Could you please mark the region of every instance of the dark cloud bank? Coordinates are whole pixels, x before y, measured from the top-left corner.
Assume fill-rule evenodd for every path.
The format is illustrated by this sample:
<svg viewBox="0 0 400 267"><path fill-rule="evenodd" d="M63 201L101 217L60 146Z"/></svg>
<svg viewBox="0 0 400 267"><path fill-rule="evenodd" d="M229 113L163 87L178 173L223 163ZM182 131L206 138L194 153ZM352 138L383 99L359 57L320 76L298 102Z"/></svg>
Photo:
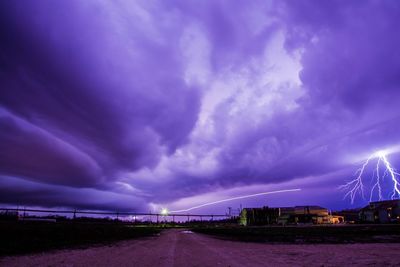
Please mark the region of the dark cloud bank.
<svg viewBox="0 0 400 267"><path fill-rule="evenodd" d="M250 4L246 1L231 3L217 1L195 2L186 1L122 2L109 3L73 1L3 1L0 6L0 202L9 205L30 205L48 207L75 207L89 209L147 210L147 203L169 202L181 198L214 190L256 184L277 184L298 178L314 176L319 185L318 177L342 170L349 176L354 172L354 163L349 159L400 143L400 36L397 32L400 25L400 3L395 1L255 1ZM264 75L277 76L272 70L256 64L265 54L265 50L280 32L283 37L283 50L288 57L296 55L300 68L298 74L299 83L292 85L283 80L274 90L269 83L255 90L252 82L237 88L232 79L253 81ZM227 88L219 94L226 94L206 113L211 93L221 82ZM251 102L243 105L243 95L252 99L273 99L257 107ZM322 184L328 189L343 183L345 175ZM208 72L203 81L191 79L188 70L193 67L195 75ZM393 165L400 165L395 154ZM252 70L255 61L257 71Z"/></svg>

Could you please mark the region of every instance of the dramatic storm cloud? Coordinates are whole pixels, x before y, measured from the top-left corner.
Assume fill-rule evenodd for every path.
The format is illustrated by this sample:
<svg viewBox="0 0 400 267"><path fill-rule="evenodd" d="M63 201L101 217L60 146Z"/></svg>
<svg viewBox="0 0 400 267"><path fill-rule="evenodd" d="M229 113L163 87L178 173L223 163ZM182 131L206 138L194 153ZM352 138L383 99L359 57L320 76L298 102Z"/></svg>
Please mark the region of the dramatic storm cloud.
<svg viewBox="0 0 400 267"><path fill-rule="evenodd" d="M40 1L3 1L0 6L0 204L9 205L143 211L164 206L183 208L224 197L290 188L302 188L301 192L268 198L258 198L247 205L285 205L318 204L334 209L351 205L336 188L352 177L359 164L375 151L400 145L400 36L397 32L400 25L400 3L396 1L310 1L123 1ZM400 168L400 160L397 151L389 156L393 166Z"/></svg>

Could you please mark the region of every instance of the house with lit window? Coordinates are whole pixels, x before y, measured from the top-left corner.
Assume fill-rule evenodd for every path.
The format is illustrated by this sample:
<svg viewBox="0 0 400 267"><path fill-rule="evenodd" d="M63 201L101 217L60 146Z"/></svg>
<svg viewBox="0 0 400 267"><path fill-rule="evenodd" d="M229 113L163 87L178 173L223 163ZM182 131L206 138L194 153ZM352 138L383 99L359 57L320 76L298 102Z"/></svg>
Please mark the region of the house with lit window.
<svg viewBox="0 0 400 267"><path fill-rule="evenodd" d="M383 201L371 202L365 207L360 210L359 215L360 222L369 223L400 223L400 198L395 200L389 200Z"/></svg>

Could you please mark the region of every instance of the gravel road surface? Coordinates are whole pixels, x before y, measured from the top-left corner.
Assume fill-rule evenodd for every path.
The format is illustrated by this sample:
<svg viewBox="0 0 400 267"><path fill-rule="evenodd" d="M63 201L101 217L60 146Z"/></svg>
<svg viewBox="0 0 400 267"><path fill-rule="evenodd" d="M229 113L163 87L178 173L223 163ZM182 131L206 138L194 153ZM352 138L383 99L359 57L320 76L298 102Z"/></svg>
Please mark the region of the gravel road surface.
<svg viewBox="0 0 400 267"><path fill-rule="evenodd" d="M159 236L120 242L107 246L101 246L82 249L59 250L38 254L0 258L0 266L120 266L147 266L151 267L162 266L275 266L400 266L400 244L354 244L332 245L326 244L312 245L270 244L246 243L222 240L184 230L173 229L164 231Z"/></svg>

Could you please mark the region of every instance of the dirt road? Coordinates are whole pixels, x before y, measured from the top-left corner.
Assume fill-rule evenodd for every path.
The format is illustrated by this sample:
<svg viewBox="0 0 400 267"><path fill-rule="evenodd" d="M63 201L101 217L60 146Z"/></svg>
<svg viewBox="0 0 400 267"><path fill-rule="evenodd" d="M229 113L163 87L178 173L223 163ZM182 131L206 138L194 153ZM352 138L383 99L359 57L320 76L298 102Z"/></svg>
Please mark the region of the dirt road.
<svg viewBox="0 0 400 267"><path fill-rule="evenodd" d="M162 232L160 236L135 240L125 241L108 246L93 247L85 249L63 250L31 255L4 258L0 259L0 266L139 266L254 266L346 266L350 265L357 266L400 266L399 244L359 244L337 245L302 245L245 243L221 240L188 231L174 229Z"/></svg>

